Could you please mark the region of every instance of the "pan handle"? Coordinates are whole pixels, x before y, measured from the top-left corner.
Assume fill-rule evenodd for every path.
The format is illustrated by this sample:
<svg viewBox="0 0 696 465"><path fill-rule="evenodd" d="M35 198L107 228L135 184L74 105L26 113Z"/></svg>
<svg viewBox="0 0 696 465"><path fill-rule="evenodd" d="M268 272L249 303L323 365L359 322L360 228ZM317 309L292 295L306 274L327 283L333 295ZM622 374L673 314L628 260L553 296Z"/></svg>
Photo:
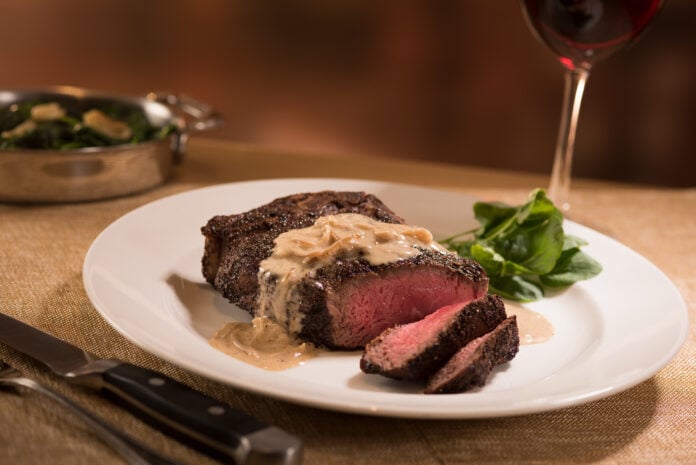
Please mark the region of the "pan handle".
<svg viewBox="0 0 696 465"><path fill-rule="evenodd" d="M183 117L184 124L177 133L177 137L173 138L172 149L174 153L176 162L180 162L185 152L189 135L193 132L213 129L219 127L223 122L223 118L218 112L208 105L184 94L177 94L166 92L149 92L146 97L149 100L164 104Z"/></svg>

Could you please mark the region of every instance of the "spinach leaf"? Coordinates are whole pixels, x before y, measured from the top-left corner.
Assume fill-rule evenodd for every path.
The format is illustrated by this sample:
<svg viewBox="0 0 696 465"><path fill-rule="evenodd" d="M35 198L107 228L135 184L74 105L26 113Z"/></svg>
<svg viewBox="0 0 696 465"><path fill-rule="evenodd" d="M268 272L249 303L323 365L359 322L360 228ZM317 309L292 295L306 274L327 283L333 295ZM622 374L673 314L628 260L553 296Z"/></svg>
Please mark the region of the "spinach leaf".
<svg viewBox="0 0 696 465"><path fill-rule="evenodd" d="M563 251L556 265L552 271L539 277L540 281L545 285L551 287L563 287L568 286L577 281L591 278L601 272L601 265L596 261L576 247L574 247Z"/></svg>
<svg viewBox="0 0 696 465"><path fill-rule="evenodd" d="M491 291L513 300L530 301L542 298L544 287L566 287L577 281L590 278L601 272L601 265L579 249L587 243L583 240L563 233L563 215L541 189L535 189L525 203L516 207L499 202L478 202L474 204L474 216L481 225L476 229L444 239L440 242L461 256L479 261L489 276Z"/></svg>
<svg viewBox="0 0 696 465"><path fill-rule="evenodd" d="M489 292L497 294L504 298L524 302L528 302L540 299L544 296L543 288L532 281L521 276L513 276L507 277L491 276L489 286Z"/></svg>

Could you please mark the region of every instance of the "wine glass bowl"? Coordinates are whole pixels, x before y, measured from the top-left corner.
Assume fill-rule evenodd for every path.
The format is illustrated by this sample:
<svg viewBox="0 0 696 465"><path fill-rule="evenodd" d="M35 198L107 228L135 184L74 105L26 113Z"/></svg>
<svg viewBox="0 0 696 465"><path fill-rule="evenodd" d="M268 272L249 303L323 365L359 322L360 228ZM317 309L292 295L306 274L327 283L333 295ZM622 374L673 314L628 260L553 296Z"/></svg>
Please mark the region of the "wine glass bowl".
<svg viewBox="0 0 696 465"><path fill-rule="evenodd" d="M587 79L594 63L616 52L637 39L654 17L664 0L520 0L522 10L529 26L538 39L552 51L565 69L565 82L564 101L549 190L549 195L559 208L567 210L571 207L568 201L573 151L581 103Z"/></svg>

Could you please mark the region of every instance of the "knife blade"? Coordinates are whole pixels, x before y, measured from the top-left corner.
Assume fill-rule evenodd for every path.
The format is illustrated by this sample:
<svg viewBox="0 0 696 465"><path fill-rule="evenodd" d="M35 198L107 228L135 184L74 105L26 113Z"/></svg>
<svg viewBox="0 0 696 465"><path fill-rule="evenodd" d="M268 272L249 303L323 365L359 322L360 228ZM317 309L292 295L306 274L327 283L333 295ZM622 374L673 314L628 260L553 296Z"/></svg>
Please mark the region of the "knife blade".
<svg viewBox="0 0 696 465"><path fill-rule="evenodd" d="M115 359L101 359L71 344L0 312L0 341L42 363L55 373L74 383L96 390L104 390L110 392L150 420L161 426L165 432L216 458L232 459L234 464L257 465L295 465L302 462L302 443L298 438L273 425L268 425L213 398L199 392L160 373Z"/></svg>

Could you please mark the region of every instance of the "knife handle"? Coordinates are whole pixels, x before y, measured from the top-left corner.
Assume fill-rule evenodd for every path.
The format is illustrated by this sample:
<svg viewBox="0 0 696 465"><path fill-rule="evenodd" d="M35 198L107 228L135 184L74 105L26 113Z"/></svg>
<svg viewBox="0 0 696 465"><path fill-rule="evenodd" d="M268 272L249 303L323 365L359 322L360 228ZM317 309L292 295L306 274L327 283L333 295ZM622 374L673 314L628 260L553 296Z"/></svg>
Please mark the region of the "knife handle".
<svg viewBox="0 0 696 465"><path fill-rule="evenodd" d="M232 458L236 464L296 465L301 462L302 445L300 440L280 429L263 423L256 419L199 392L160 373L126 363L121 363L101 373L102 387L157 422L167 427L195 447L205 452Z"/></svg>

